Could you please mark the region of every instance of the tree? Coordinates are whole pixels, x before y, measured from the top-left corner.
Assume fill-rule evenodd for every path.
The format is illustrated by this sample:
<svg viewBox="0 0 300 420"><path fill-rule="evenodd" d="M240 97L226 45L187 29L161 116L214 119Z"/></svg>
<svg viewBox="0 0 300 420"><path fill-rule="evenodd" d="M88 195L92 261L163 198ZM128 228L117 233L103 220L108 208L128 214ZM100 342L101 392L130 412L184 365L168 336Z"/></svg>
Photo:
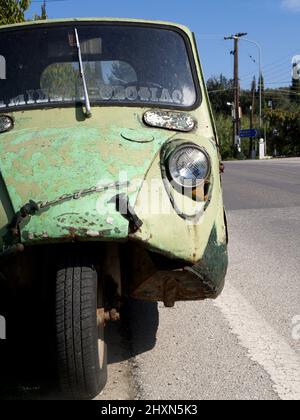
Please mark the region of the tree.
<svg viewBox="0 0 300 420"><path fill-rule="evenodd" d="M75 97L80 97L82 93L82 82L79 76L79 70L74 67L72 63L60 63L56 64L54 63L48 67L43 73L41 79L41 88L48 96L52 98L57 97L61 97L65 100L69 99L71 100Z"/></svg>
<svg viewBox="0 0 300 420"><path fill-rule="evenodd" d="M46 8L46 2L45 0L41 7L41 15L34 15L34 18L33 18L35 21L40 20L44 20L48 19Z"/></svg>
<svg viewBox="0 0 300 420"><path fill-rule="evenodd" d="M261 74L258 81L258 96L261 88L262 96L262 109L264 110L266 105L265 100L265 87L264 76Z"/></svg>
<svg viewBox="0 0 300 420"><path fill-rule="evenodd" d="M220 151L221 155L224 160L232 158L232 118L231 116L227 116L221 113L219 113L215 115L215 121L217 129L219 141L220 143Z"/></svg>
<svg viewBox="0 0 300 420"><path fill-rule="evenodd" d="M43 5L41 7L41 19L42 19L46 20L47 18L46 6L46 2L44 1Z"/></svg>
<svg viewBox="0 0 300 420"><path fill-rule="evenodd" d="M288 92L287 88L280 88L276 89L266 89L265 92L265 97L268 104L268 108L274 109L278 110L278 109L282 110L291 111L291 110L296 107L291 103L290 96Z"/></svg>
<svg viewBox="0 0 300 420"><path fill-rule="evenodd" d="M231 110L227 103L233 103L233 97L234 87L232 79L228 79L221 74L219 77L214 77L210 78L207 82L207 87L209 94L213 110L216 114L221 113L227 115L231 114Z"/></svg>
<svg viewBox="0 0 300 420"><path fill-rule="evenodd" d="M273 145L272 146L274 150L276 145L277 152L281 155L292 156L300 156L300 112L294 112L282 110L269 110L265 112L265 120L269 122L269 131L268 135L269 141L269 145Z"/></svg>
<svg viewBox="0 0 300 420"><path fill-rule="evenodd" d="M261 84L262 88L262 93L264 117L267 127L268 146L270 153L276 149L278 154L288 156L300 156L300 64L299 57L294 70L293 85L290 89L283 87L272 89L265 89L264 77L262 75L257 84L253 79L251 90L241 90L240 100L242 111L242 117L241 126L248 129L249 125L255 127L256 122L255 115L258 109L259 91L256 86ZM227 79L222 75L218 77L213 77L208 80L207 85L217 127L221 145L221 152L223 159L229 159L233 157L231 148L232 140L232 118L230 114L232 108L226 103L232 103L233 99L233 85L232 80ZM252 151L253 146L251 140L245 139L241 142L244 155L249 154L249 147ZM266 102L270 102L269 110ZM256 112L249 111L254 108Z"/></svg>
<svg viewBox="0 0 300 420"><path fill-rule="evenodd" d="M291 88L291 93L290 97L291 101L297 104L300 104L300 79L293 79L292 85Z"/></svg>
<svg viewBox="0 0 300 420"><path fill-rule="evenodd" d="M0 0L0 25L5 25L24 22L25 20L25 13L28 9L31 3L31 0Z"/></svg>

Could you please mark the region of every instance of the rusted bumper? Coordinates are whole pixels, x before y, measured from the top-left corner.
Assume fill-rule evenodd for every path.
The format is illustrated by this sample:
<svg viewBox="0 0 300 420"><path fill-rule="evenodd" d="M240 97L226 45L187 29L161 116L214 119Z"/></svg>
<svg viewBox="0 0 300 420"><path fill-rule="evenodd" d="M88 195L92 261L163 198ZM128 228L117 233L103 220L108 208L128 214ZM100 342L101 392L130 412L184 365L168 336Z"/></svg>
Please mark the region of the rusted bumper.
<svg viewBox="0 0 300 420"><path fill-rule="evenodd" d="M217 298L223 289L228 266L228 256L226 243L221 244L217 242L217 237L216 228L214 227L211 234L205 253L202 259L195 264L190 266L184 265L184 262L174 261L167 261L153 254L145 253L145 250L136 248L134 251L135 255L132 270L133 279L130 289L130 295L134 298L151 301L162 301L168 307L173 307L176 301L186 301L212 299Z"/></svg>

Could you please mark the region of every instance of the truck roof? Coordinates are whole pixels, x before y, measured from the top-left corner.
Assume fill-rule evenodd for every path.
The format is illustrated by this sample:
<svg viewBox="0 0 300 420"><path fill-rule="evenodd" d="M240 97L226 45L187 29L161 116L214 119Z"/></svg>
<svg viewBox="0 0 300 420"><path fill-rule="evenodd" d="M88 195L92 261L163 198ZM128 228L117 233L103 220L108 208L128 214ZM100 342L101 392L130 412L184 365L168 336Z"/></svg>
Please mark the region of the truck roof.
<svg viewBox="0 0 300 420"><path fill-rule="evenodd" d="M173 27L181 29L189 35L191 35L191 31L185 26L177 23L165 21L153 20L136 19L124 18L101 18L98 17L94 18L79 18L57 19L52 19L33 21L27 21L22 23L7 25L0 26L0 31L4 29L10 29L17 28L15 29L25 28L31 26L41 26L45 25L69 23L83 22L90 23L94 22L105 23L134 23L154 25L159 25Z"/></svg>

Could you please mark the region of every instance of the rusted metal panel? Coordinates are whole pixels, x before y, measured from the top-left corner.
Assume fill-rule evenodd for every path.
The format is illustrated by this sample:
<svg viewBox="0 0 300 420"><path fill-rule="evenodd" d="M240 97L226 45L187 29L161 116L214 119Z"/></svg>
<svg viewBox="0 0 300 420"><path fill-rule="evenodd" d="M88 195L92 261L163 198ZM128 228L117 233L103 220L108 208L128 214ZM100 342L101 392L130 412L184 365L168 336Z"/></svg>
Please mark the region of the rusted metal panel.
<svg viewBox="0 0 300 420"><path fill-rule="evenodd" d="M171 130L186 132L190 132L194 129L196 125L196 121L192 118L190 114L183 112L174 112L168 111L155 110L151 111L147 111L144 115L144 119L145 123L152 127L165 128Z"/></svg>
<svg viewBox="0 0 300 420"><path fill-rule="evenodd" d="M173 307L176 301L181 301L215 299L223 290L228 264L227 243L219 244L217 241L217 233L214 226L209 241L202 259L195 264L190 266L182 266L182 268L163 270L150 256L141 250L137 250L138 260L143 264L135 265L133 275L136 280L130 293L134 298L152 301L163 301L166 307Z"/></svg>

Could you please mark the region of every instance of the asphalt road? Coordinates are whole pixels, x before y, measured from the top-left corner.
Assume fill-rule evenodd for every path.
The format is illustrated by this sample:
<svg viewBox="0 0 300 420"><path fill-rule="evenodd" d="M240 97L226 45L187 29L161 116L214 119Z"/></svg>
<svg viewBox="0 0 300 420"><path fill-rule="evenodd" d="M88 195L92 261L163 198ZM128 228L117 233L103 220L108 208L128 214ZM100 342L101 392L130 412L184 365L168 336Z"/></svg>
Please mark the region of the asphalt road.
<svg viewBox="0 0 300 420"><path fill-rule="evenodd" d="M134 373L126 389L124 385L125 376L121 378L113 372L107 390L98 398L184 399L244 399L257 400L300 399L300 329L292 323L300 321L300 159L257 162L237 162L227 163L224 178L225 201L228 212L230 236L230 265L225 292L216 302L180 303L173 309L166 309L160 305L132 302L129 326L131 333L131 359L128 372ZM112 363L110 369L116 369L118 363Z"/></svg>
<svg viewBox="0 0 300 420"><path fill-rule="evenodd" d="M300 399L300 190L300 159L257 162L227 162L224 177L225 202L228 212L230 239L230 264L225 291L219 299L213 302L178 303L174 309L165 309L163 305L133 301L129 303L122 323L109 326L107 333L109 341L109 381L105 391L96 399L188 399L246 399L255 400ZM10 366L15 366L15 360L21 360L15 370L15 377L9 372L10 383L7 390L7 379L3 380L7 391L0 395L5 398L56 398L49 388L40 382L43 369L34 380L32 368L21 357L24 346L22 340ZM19 377L20 364L27 366L23 380ZM48 365L46 360L41 360L40 366Z"/></svg>

